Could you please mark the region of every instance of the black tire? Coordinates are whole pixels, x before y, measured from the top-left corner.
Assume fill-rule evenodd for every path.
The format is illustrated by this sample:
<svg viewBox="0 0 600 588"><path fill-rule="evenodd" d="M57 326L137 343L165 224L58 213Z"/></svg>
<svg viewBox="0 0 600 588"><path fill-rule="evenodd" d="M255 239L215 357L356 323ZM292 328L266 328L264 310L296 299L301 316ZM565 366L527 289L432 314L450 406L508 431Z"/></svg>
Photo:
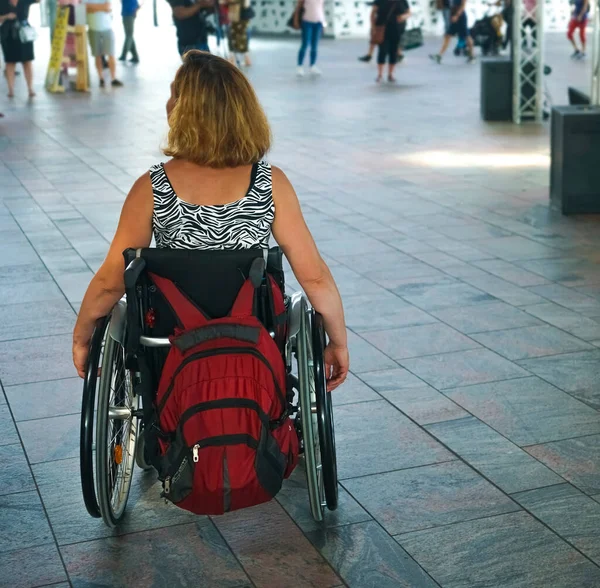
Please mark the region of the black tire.
<svg viewBox="0 0 600 588"><path fill-rule="evenodd" d="M109 322L109 316L98 320L91 340L86 373L83 389L80 431L80 474L83 496L86 509L93 518L100 518L101 516L95 488L94 469L94 420L96 400L96 390L98 379L98 373L101 363L104 340Z"/></svg>
<svg viewBox="0 0 600 588"><path fill-rule="evenodd" d="M333 411L331 396L326 387L326 377L324 359L324 352L326 344L325 333L322 316L313 310L311 323L312 327L312 344L314 368L318 431L321 456L323 483L327 508L332 511L338 507L338 484Z"/></svg>
<svg viewBox="0 0 600 588"><path fill-rule="evenodd" d="M139 423L136 414L139 404L139 398L133 394L131 375L125 366L125 353L122 345L108 334L106 339L98 397L96 437L96 469L99 507L101 515L106 525L110 527L116 527L125 515L127 502L132 480L135 461L137 433ZM130 413L129 417L110 417L111 410L115 411L123 410Z"/></svg>

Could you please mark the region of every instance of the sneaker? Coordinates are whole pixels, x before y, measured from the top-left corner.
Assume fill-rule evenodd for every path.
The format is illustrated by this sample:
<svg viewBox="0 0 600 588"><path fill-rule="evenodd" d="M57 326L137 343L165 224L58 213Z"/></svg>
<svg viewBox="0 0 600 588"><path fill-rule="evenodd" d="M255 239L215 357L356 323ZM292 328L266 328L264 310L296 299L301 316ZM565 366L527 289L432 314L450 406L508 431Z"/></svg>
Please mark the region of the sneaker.
<svg viewBox="0 0 600 588"><path fill-rule="evenodd" d="M322 75L322 73L320 69L314 65L310 67L310 74L314 76L318 76Z"/></svg>
<svg viewBox="0 0 600 588"><path fill-rule="evenodd" d="M133 57L130 59L130 63L134 64L138 64L139 62L139 57Z"/></svg>
<svg viewBox="0 0 600 588"><path fill-rule="evenodd" d="M105 86L105 81L104 79L100 79L99 84L101 88L104 88Z"/></svg>
<svg viewBox="0 0 600 588"><path fill-rule="evenodd" d="M304 67L300 66L297 69L297 76L300 77L304 77L305 73Z"/></svg>
<svg viewBox="0 0 600 588"><path fill-rule="evenodd" d="M363 62L368 63L372 60L372 56L368 54L358 58L359 61Z"/></svg>
<svg viewBox="0 0 600 588"><path fill-rule="evenodd" d="M111 85L113 87L123 87L123 83L117 79L113 79L115 80L112 80Z"/></svg>
<svg viewBox="0 0 600 588"><path fill-rule="evenodd" d="M476 61L476 60L475 56L471 55L467 57L467 63L470 64Z"/></svg>
<svg viewBox="0 0 600 588"><path fill-rule="evenodd" d="M392 76L388 76L388 83L394 84L396 83L396 79Z"/></svg>
<svg viewBox="0 0 600 588"><path fill-rule="evenodd" d="M586 55L587 54L583 52L579 52L579 57L578 55L577 59L581 60L585 59Z"/></svg>
<svg viewBox="0 0 600 588"><path fill-rule="evenodd" d="M404 60L405 58L404 54L399 54L397 58L397 64L401 64Z"/></svg>
<svg viewBox="0 0 600 588"><path fill-rule="evenodd" d="M438 64L441 64L442 60L442 56L438 54L434 54L436 55L431 55L429 56L431 60Z"/></svg>
<svg viewBox="0 0 600 588"><path fill-rule="evenodd" d="M571 59L579 59L582 54L581 53L579 50L575 50L573 54L571 55Z"/></svg>
<svg viewBox="0 0 600 588"><path fill-rule="evenodd" d="M122 55L121 55L118 60L122 62L125 62L126 60L126 56Z"/></svg>

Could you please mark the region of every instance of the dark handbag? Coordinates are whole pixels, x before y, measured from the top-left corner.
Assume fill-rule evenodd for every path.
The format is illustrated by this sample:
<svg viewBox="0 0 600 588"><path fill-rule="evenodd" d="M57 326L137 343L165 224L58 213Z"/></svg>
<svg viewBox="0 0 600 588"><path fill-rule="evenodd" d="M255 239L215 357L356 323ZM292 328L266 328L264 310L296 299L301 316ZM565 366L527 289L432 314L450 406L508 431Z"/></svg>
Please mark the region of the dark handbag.
<svg viewBox="0 0 600 588"><path fill-rule="evenodd" d="M303 18L304 12L305 10L303 5L300 10L298 21L298 25L296 25L295 20L296 11L295 9L290 18L286 23L288 27L298 31L301 27L301 23Z"/></svg>
<svg viewBox="0 0 600 588"><path fill-rule="evenodd" d="M422 31L420 27L416 27L405 31L405 32L402 38L401 44L404 50L409 50L413 49L418 48L424 45L424 40Z"/></svg>
<svg viewBox="0 0 600 588"><path fill-rule="evenodd" d="M249 21L255 18L256 14L254 8L251 6L247 7L246 7L241 10L240 19L243 21Z"/></svg>
<svg viewBox="0 0 600 588"><path fill-rule="evenodd" d="M393 1L391 8L385 20L383 25L376 25L371 28L371 34L370 43L373 45L380 45L384 43L385 37L385 31L390 18L396 7Z"/></svg>

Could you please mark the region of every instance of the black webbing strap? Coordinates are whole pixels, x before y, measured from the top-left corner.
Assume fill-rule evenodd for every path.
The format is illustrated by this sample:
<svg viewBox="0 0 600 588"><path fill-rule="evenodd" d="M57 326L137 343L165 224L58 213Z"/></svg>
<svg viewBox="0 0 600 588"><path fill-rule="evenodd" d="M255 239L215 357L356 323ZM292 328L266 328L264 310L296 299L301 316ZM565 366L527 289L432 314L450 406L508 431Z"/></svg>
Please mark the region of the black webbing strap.
<svg viewBox="0 0 600 588"><path fill-rule="evenodd" d="M180 351L185 352L197 345L209 341L222 338L229 338L250 343L257 344L260 336L260 328L246 325L234 324L219 324L217 325L206 325L186 332L174 339L173 343Z"/></svg>

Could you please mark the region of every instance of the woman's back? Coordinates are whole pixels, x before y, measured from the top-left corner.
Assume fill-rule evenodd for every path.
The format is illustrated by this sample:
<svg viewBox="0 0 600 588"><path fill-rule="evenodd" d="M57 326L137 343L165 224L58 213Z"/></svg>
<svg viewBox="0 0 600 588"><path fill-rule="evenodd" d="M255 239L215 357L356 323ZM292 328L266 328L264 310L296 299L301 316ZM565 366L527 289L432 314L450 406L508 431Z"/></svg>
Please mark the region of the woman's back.
<svg viewBox="0 0 600 588"><path fill-rule="evenodd" d="M153 231L157 246L163 248L206 249L242 249L256 247L268 247L274 215L271 167L265 162L232 168L214 169L179 160L173 160L168 163L153 166L150 171L154 203L153 220Z"/></svg>

